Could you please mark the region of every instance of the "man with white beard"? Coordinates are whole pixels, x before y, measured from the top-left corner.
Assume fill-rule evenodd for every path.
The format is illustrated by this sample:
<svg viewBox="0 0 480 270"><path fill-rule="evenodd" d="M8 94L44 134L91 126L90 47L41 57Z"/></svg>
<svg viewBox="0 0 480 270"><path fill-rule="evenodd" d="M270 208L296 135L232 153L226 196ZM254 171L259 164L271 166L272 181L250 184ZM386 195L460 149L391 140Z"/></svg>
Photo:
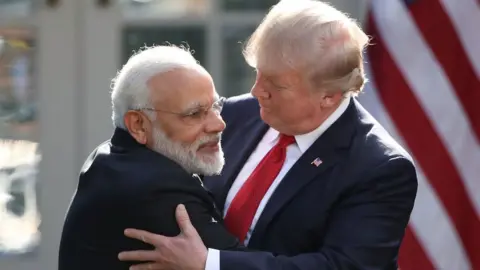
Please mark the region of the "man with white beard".
<svg viewBox="0 0 480 270"><path fill-rule="evenodd" d="M115 128L113 136L94 150L87 159L81 171L79 183L66 217L61 239L59 257L59 270L128 269L134 262L129 263L118 261L117 253L124 250L149 249L153 247L125 237L123 233L124 229L130 227L140 228L164 235L175 236L180 232L175 219L175 207L181 203L187 208L193 223L207 246L220 249L233 249L239 247L239 241L223 227L221 214L217 210L208 191L204 189L200 179L197 175L214 175L220 173L224 164L224 158L220 143L221 134L226 126L220 115L224 100L217 95L211 76L199 65L188 50L172 46L160 46L146 49L131 57L113 81L112 102L113 113L112 117Z"/></svg>

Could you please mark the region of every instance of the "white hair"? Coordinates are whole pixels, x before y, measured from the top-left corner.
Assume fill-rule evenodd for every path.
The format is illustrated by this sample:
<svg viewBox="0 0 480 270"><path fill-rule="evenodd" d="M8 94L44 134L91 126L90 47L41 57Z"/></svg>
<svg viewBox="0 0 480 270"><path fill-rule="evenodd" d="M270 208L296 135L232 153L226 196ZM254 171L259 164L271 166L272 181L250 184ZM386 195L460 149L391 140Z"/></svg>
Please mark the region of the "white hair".
<svg viewBox="0 0 480 270"><path fill-rule="evenodd" d="M204 69L198 63L188 48L173 46L155 46L153 47L144 47L133 55L121 69L113 80L111 85L112 119L114 126L124 129L126 129L124 122L124 116L127 111L133 109L139 109L151 106L150 96L151 92L148 86L148 81L154 76L174 70L184 68ZM151 113L146 112L150 119L154 120L155 115Z"/></svg>
<svg viewBox="0 0 480 270"><path fill-rule="evenodd" d="M369 38L360 28L357 23L346 14L323 2L312 0L282 0L271 9L260 25L248 40L244 50L244 57L250 66L260 69L293 69L306 75L309 81L315 88L331 92L340 91L347 93L357 94L361 91L366 81L364 72L362 52L369 42Z"/></svg>

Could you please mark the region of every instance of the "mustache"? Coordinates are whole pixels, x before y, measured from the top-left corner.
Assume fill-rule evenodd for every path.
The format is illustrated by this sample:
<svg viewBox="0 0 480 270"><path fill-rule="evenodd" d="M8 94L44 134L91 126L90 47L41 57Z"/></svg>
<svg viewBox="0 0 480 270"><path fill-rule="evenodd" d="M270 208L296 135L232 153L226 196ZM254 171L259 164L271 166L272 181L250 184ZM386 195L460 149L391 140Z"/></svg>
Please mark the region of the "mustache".
<svg viewBox="0 0 480 270"><path fill-rule="evenodd" d="M202 137L195 142L195 144L196 148L197 148L203 145L203 144L219 142L221 141L222 133L216 133L218 134L207 135Z"/></svg>

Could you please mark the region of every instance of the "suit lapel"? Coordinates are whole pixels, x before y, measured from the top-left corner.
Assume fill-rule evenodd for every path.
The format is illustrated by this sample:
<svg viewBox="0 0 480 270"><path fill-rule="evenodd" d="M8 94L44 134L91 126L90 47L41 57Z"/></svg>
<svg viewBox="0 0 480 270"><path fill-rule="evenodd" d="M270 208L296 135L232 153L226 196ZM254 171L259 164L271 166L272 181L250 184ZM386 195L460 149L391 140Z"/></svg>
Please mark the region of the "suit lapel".
<svg viewBox="0 0 480 270"><path fill-rule="evenodd" d="M260 243L261 239L270 223L280 211L285 206L294 198L296 194L300 191L314 179L318 179L324 182L326 186L330 169L341 159L345 149L350 145L354 132L354 125L351 120L353 120L356 109L353 101L351 102L345 113L318 139L314 143L291 168L274 192L265 207L256 225L249 243L249 247L258 247ZM318 159L322 162L318 165L312 164L313 161Z"/></svg>

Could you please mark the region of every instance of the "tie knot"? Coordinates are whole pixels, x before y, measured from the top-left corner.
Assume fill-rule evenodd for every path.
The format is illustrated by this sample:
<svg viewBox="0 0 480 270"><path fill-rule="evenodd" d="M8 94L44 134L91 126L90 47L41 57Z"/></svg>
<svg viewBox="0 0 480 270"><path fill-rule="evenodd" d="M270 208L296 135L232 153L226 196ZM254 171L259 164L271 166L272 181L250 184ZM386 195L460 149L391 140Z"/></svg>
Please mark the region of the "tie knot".
<svg viewBox="0 0 480 270"><path fill-rule="evenodd" d="M290 145L291 144L295 143L295 137L293 136L282 134L280 134L280 138L278 144L279 147L284 148Z"/></svg>

